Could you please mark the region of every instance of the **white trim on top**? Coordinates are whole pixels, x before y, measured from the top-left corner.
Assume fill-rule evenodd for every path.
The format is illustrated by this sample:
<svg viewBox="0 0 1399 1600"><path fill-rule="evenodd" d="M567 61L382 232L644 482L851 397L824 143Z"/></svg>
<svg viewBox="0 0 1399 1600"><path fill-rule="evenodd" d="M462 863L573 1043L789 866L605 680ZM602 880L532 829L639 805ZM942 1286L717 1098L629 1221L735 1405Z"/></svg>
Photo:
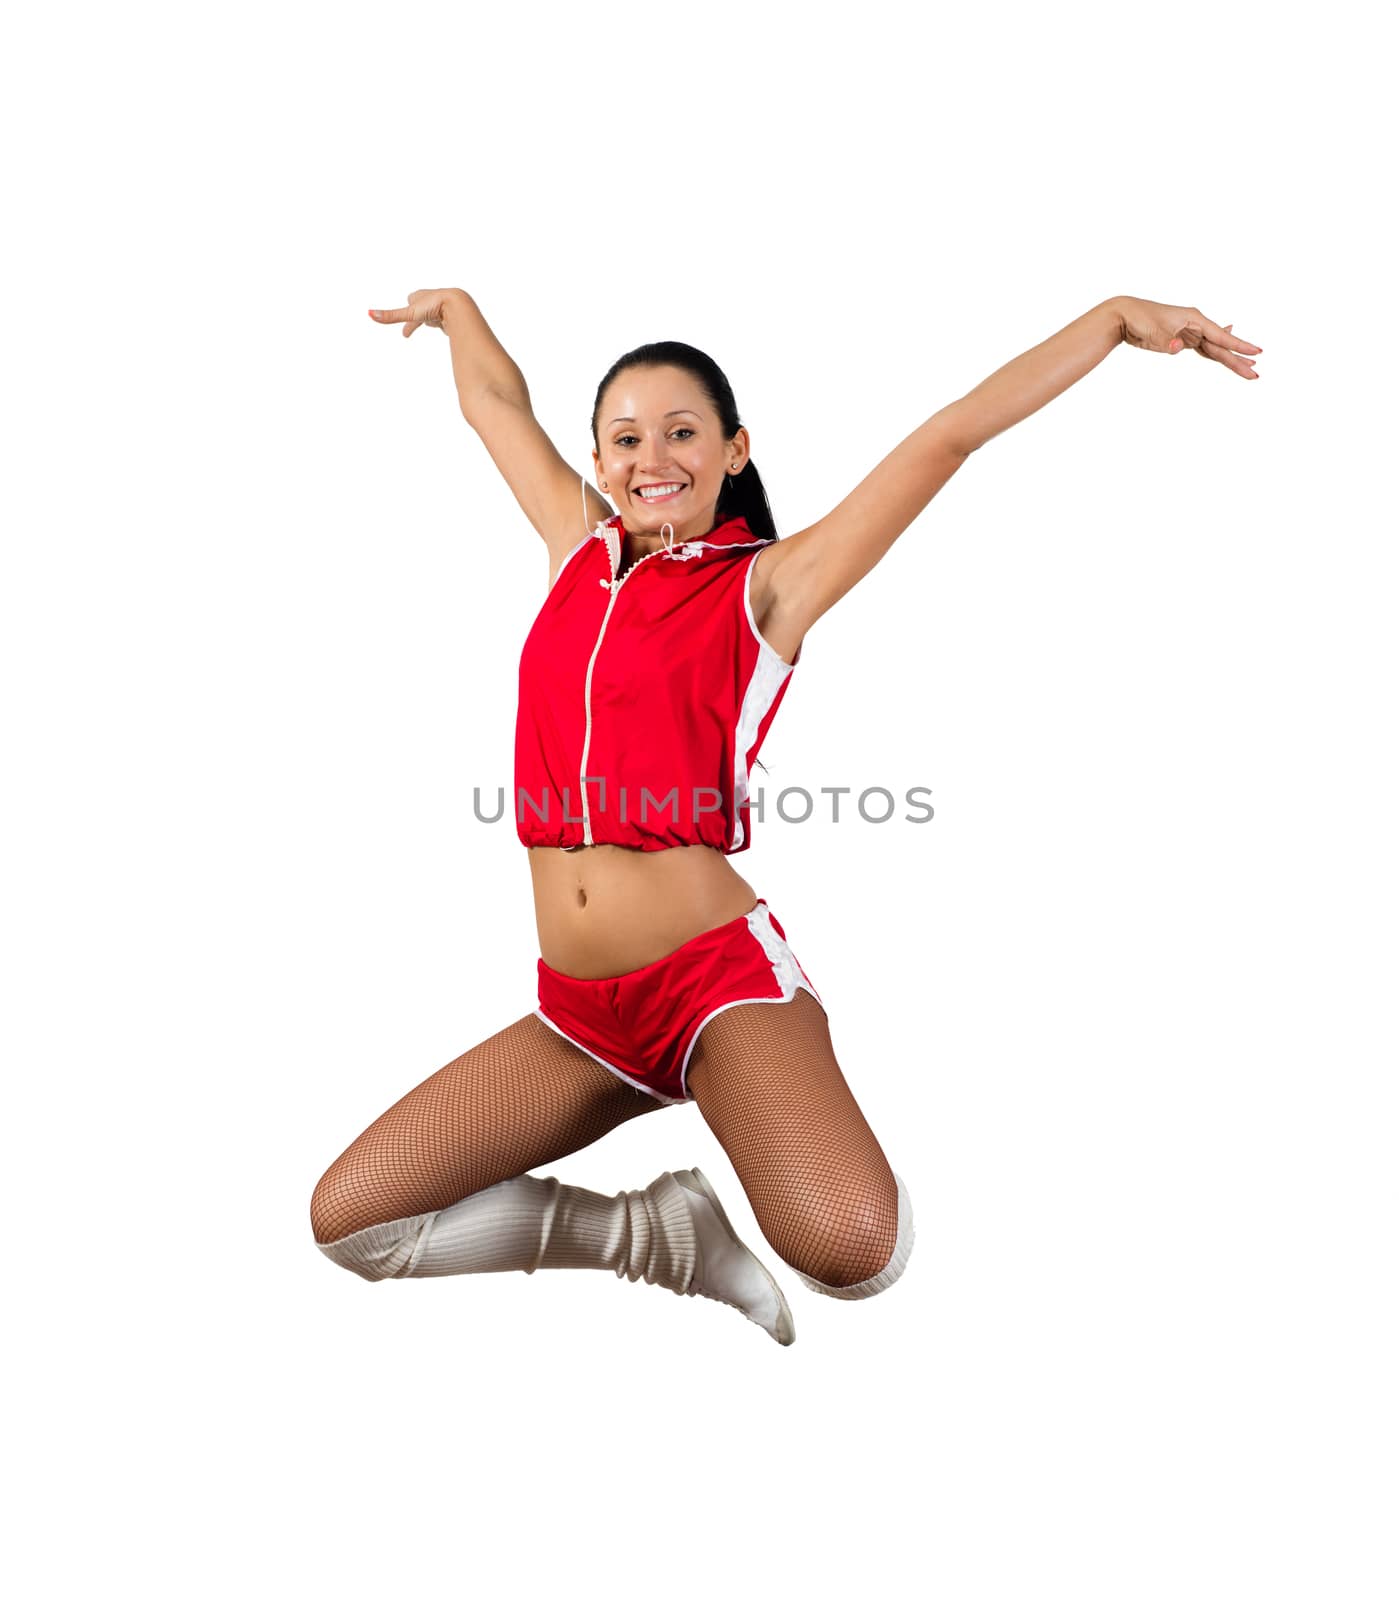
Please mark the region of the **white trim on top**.
<svg viewBox="0 0 1399 1600"><path fill-rule="evenodd" d="M592 540L594 534L588 534L565 555L549 585L550 592L562 575L564 570L574 555Z"/></svg>
<svg viewBox="0 0 1399 1600"><path fill-rule="evenodd" d="M598 536L598 531L602 526L601 520L565 555L549 584L549 591L555 586L572 557L593 538ZM582 499L583 521L585 528L588 528L587 515L587 483L585 478L579 474Z"/></svg>
<svg viewBox="0 0 1399 1600"><path fill-rule="evenodd" d="M760 726L793 668L791 664L784 662L769 645L760 651L754 671L745 690L734 734L733 827L729 854L741 848L745 839L741 809L749 795L750 772L747 762L748 753L756 743Z"/></svg>
<svg viewBox="0 0 1399 1600"><path fill-rule="evenodd" d="M766 651L778 662L789 670L795 665L797 661L787 662L763 636L756 623L751 601L751 584L753 572L757 560L762 552L758 551L749 559L743 585L743 600L745 613L751 632L762 650Z"/></svg>

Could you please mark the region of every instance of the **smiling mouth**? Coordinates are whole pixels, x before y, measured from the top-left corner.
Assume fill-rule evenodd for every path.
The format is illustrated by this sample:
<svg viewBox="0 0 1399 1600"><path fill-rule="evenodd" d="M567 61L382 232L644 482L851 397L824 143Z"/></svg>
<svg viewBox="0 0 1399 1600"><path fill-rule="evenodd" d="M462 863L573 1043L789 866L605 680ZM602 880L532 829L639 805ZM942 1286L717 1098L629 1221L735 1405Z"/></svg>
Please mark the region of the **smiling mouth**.
<svg viewBox="0 0 1399 1600"><path fill-rule="evenodd" d="M685 486L681 483L667 486L642 486L646 488L664 488L665 492L646 494L640 489L633 491L636 497L641 499L646 504L666 501L684 491Z"/></svg>

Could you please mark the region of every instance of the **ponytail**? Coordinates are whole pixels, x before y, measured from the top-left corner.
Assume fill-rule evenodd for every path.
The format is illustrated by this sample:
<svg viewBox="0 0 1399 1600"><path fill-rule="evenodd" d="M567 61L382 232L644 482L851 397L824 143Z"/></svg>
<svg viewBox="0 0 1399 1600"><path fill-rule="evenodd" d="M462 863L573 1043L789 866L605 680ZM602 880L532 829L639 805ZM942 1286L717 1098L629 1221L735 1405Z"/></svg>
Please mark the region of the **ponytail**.
<svg viewBox="0 0 1399 1600"><path fill-rule="evenodd" d="M728 475L722 487L716 509L716 518L721 521L736 516L743 517L754 536L767 541L776 540L777 535L767 495L756 467L750 458L739 473Z"/></svg>

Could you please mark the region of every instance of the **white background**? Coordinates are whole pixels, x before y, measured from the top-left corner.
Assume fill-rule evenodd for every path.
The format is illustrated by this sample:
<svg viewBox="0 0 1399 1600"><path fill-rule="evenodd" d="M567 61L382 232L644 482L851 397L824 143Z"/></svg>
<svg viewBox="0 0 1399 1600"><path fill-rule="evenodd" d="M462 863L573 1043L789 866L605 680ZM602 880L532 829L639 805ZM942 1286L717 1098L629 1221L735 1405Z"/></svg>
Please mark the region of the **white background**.
<svg viewBox="0 0 1399 1600"><path fill-rule="evenodd" d="M1354 4L1293 13L1259 6L924 8L860 7L49 7L7 24L4 650L6 1010L10 1444L23 1484L6 1559L27 1595L891 1594L964 1597L1393 1596L1396 1559L1394 534L1382 59ZM706 348L729 373L783 534L823 515L922 419L1110 294L1193 305L1263 347L1256 383L1200 359L1118 349L1073 389L974 456L861 585L815 627L765 752L767 785L930 786L934 823L764 825L742 867L826 998L844 1072L915 1202L918 1245L899 1285L859 1304L812 1296L774 1256L696 1106L643 1118L548 1171L609 1193L698 1162L790 1294L799 1338L783 1350L727 1307L590 1272L363 1283L316 1252L307 1209L319 1173L378 1113L450 1058L534 1008L535 939L526 860L509 827L472 819L471 786L509 784L517 652L547 585L547 555L457 409L445 337L375 326L365 311L445 283L467 287L527 375L543 425L582 471L596 380L623 349L670 337Z"/></svg>

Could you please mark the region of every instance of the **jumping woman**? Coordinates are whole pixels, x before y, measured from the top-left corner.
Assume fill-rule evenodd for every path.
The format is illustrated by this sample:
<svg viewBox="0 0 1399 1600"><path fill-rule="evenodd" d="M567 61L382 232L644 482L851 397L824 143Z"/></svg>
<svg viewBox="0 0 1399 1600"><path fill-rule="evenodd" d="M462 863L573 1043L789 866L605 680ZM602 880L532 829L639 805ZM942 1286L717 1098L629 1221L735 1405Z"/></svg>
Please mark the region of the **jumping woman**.
<svg viewBox="0 0 1399 1600"><path fill-rule="evenodd" d="M767 1243L809 1289L841 1299L866 1299L898 1281L915 1238L910 1197L863 1116L833 1052L824 1006L774 914L729 861L751 845L750 774L813 624L868 574L971 453L1069 388L1121 343L1170 355L1189 349L1248 379L1260 350L1193 309L1120 296L1100 303L921 424L821 521L779 539L728 380L709 357L685 343L648 344L621 357L598 384L592 414L594 487L568 466L535 419L525 378L462 289L415 291L404 308L369 312L377 322L446 331L460 405L549 552L549 588L520 657L514 797L518 836L529 852L539 943L538 1008L448 1063L389 1108L324 1172L310 1202L313 1238L330 1259L369 1280L562 1267L596 1268L733 1305L783 1345L794 1341L792 1313L776 1280L738 1237L705 1175L692 1168L610 1196L530 1175L643 1113L693 1099L731 1161Z"/></svg>

